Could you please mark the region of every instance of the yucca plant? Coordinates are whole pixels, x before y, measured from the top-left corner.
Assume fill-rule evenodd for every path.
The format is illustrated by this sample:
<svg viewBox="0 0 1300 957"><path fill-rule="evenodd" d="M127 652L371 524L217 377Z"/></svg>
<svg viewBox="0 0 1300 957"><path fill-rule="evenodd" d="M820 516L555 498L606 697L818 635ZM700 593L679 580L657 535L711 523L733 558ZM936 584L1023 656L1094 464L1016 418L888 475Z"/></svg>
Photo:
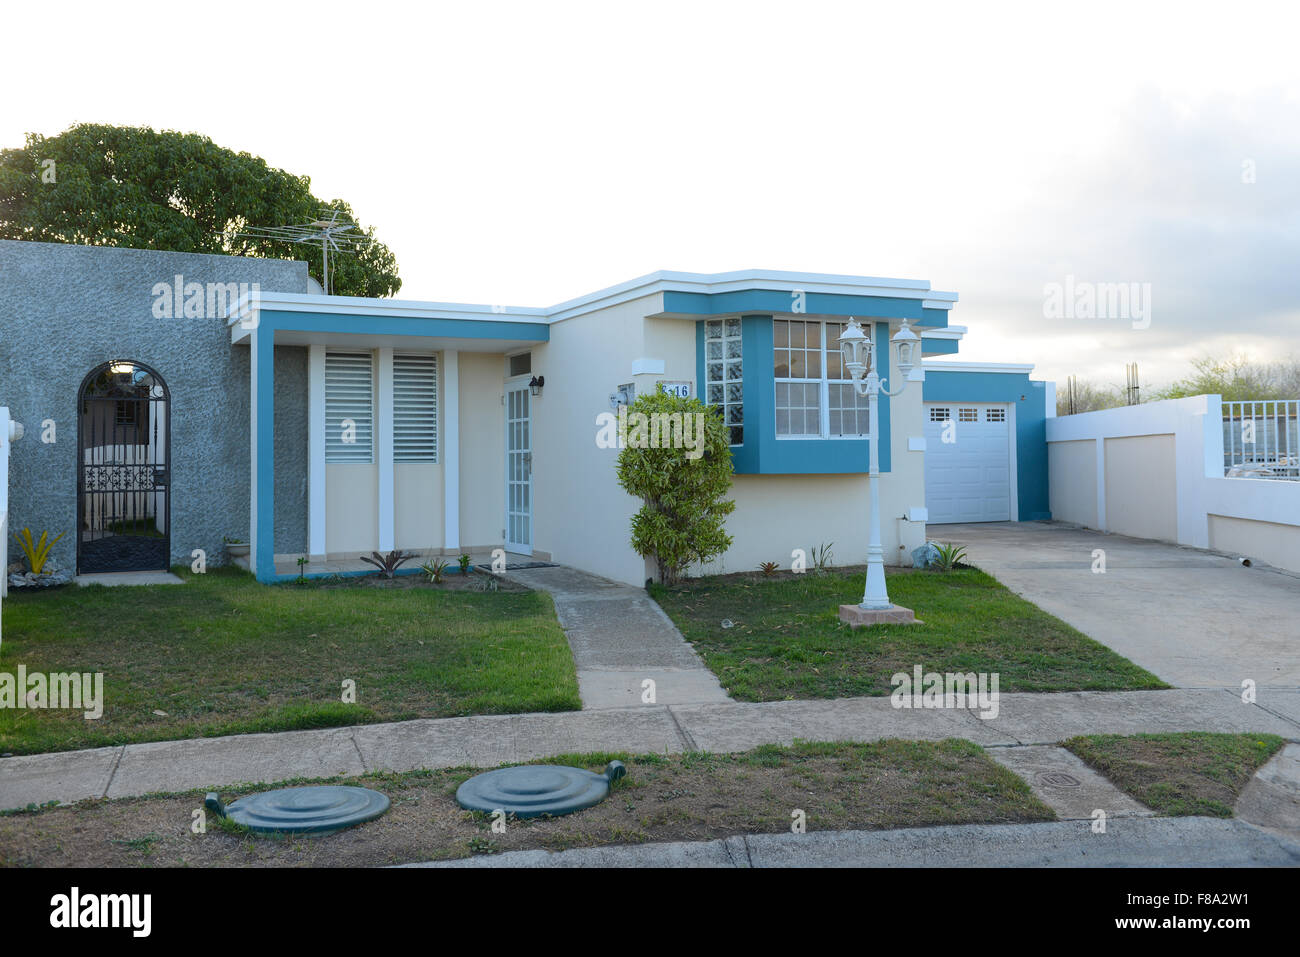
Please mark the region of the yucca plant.
<svg viewBox="0 0 1300 957"><path fill-rule="evenodd" d="M378 551L371 552L373 557L360 556L360 560L373 565L378 568L383 575L390 579L394 578L396 569L415 556L411 553L394 550L382 556Z"/></svg>
<svg viewBox="0 0 1300 957"><path fill-rule="evenodd" d="M467 554L461 554L458 559L459 566L462 574L468 574L471 562L471 556Z"/></svg>
<svg viewBox="0 0 1300 957"><path fill-rule="evenodd" d="M766 561L759 564L759 568L765 576L771 576L779 567L778 562Z"/></svg>
<svg viewBox="0 0 1300 957"><path fill-rule="evenodd" d="M31 572L36 575L40 575L47 560L51 549L66 533L61 533L52 540L48 540L48 532L42 532L38 542L34 541L30 528L23 528L21 535L15 532L14 537L19 544L28 562Z"/></svg>
<svg viewBox="0 0 1300 957"><path fill-rule="evenodd" d="M957 564L966 558L966 551L964 547L953 543L936 544L938 555L933 564L936 569L942 572L952 572Z"/></svg>

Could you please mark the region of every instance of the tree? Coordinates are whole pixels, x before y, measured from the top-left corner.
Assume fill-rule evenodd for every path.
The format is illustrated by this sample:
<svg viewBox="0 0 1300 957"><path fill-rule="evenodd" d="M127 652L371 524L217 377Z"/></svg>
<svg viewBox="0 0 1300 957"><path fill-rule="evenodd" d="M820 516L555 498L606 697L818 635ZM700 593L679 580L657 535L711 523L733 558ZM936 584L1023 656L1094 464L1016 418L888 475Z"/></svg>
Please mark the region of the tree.
<svg viewBox="0 0 1300 957"><path fill-rule="evenodd" d="M326 203L311 194L309 178L269 167L261 158L223 148L202 135L82 123L52 138L28 133L25 147L0 150L0 238L307 260L311 275L323 283L320 255L311 256L311 246L235 236L248 226L278 226L312 222L326 209L336 209L352 219L352 208L340 198ZM332 290L338 294L373 297L392 296L400 287L395 257L385 245L370 241L357 252L330 252ZM361 230L373 238L373 228Z"/></svg>
<svg viewBox="0 0 1300 957"><path fill-rule="evenodd" d="M1252 362L1239 354L1225 358L1204 357L1193 362L1194 374L1156 393L1157 399L1169 399L1206 394L1218 394L1226 401L1253 401L1300 398L1300 362L1291 359L1270 363Z"/></svg>
<svg viewBox="0 0 1300 957"><path fill-rule="evenodd" d="M1117 387L1097 384L1075 377L1075 414L1123 406L1125 402L1122 393ZM1070 415L1068 383L1058 383L1056 398L1056 410L1058 416Z"/></svg>
<svg viewBox="0 0 1300 957"><path fill-rule="evenodd" d="M692 562L706 562L726 551L734 539L724 531L725 517L735 510L735 502L726 499L733 472L728 432L717 407L708 407L695 398L685 399L658 392L639 397L627 409L624 441L617 462L618 482L628 493L643 500L643 507L633 516L631 543L639 555L655 558L661 584L675 584Z"/></svg>

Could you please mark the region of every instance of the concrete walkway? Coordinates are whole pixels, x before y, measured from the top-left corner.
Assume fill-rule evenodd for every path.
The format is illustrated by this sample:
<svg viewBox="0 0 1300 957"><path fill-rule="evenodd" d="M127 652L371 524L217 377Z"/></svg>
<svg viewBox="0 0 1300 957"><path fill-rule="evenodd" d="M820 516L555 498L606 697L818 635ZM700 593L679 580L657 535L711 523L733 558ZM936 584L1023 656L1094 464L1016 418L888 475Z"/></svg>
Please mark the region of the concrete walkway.
<svg viewBox="0 0 1300 957"><path fill-rule="evenodd" d="M0 809L104 797L111 798L287 780L459 766L490 767L575 752L622 751L634 753L727 752L747 750L765 743L789 744L796 740L870 741L885 738L928 740L962 737L986 747L1053 745L1076 734L1184 731L1269 732L1300 742L1300 691L1272 689L1256 703L1247 704L1233 691L1206 690L1002 694L997 717L983 719L977 711L954 709L894 709L888 697L806 701L665 705L559 713L433 719L329 729L169 741L0 759Z"/></svg>
<svg viewBox="0 0 1300 957"><path fill-rule="evenodd" d="M1240 689L1247 678L1261 688L1300 688L1300 578L1266 567L1242 567L1236 560L1201 550L1041 522L930 526L930 538L966 545L971 562L994 575L1009 588L1176 687ZM1095 548L1105 551L1105 573L1093 572Z"/></svg>
<svg viewBox="0 0 1300 957"><path fill-rule="evenodd" d="M764 834L737 836L713 841L610 846L557 852L533 850L406 866L491 868L608 867L1107 867L1300 867L1300 843L1237 820L1190 817L1186 818L1131 818L1108 822L1105 833L1093 833L1090 822L1066 821L1031 824L946 826L875 831L811 831L804 834Z"/></svg>
<svg viewBox="0 0 1300 957"><path fill-rule="evenodd" d="M507 577L531 588L548 592L555 603L557 615L572 648L584 709L633 707L648 703L664 705L723 703L731 701L712 674L667 616L644 590L560 566L506 572Z"/></svg>

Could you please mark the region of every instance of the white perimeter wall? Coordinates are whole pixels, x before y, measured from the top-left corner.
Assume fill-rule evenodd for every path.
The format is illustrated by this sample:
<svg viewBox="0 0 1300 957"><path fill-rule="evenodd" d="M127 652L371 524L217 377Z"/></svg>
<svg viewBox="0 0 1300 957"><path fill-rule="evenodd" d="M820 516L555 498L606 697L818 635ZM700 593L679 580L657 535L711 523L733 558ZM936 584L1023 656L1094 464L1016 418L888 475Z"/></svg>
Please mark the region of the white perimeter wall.
<svg viewBox="0 0 1300 957"><path fill-rule="evenodd" d="M1222 410L1220 396L1198 396L1048 419L1047 424L1051 509L1054 517L1104 531L1163 540L1240 555L1300 573L1300 482L1223 477Z"/></svg>

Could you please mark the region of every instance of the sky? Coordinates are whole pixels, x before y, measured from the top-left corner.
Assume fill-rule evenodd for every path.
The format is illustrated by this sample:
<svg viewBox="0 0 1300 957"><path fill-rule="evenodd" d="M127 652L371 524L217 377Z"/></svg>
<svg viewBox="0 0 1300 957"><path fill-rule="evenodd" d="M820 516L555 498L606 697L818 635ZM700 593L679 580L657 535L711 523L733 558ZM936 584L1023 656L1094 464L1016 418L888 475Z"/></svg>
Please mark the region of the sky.
<svg viewBox="0 0 1300 957"><path fill-rule="evenodd" d="M23 4L7 9L0 51L9 81L0 108L0 146L19 146L28 131L53 135L80 121L192 131L311 179L316 196L344 199L396 254L406 299L546 306L658 269L704 272L759 268L921 279L961 297L949 320L968 328L960 359L1035 364L1034 378L1123 384L1125 363L1138 362L1143 384L1158 386L1186 373L1196 357L1237 353L1262 362L1300 355L1300 71L1294 49L1300 11L1294 3L891 4L798 2L510 3L259 3ZM1109 309L1087 308L1090 291ZM1127 305L1104 292L1128 291Z"/></svg>

